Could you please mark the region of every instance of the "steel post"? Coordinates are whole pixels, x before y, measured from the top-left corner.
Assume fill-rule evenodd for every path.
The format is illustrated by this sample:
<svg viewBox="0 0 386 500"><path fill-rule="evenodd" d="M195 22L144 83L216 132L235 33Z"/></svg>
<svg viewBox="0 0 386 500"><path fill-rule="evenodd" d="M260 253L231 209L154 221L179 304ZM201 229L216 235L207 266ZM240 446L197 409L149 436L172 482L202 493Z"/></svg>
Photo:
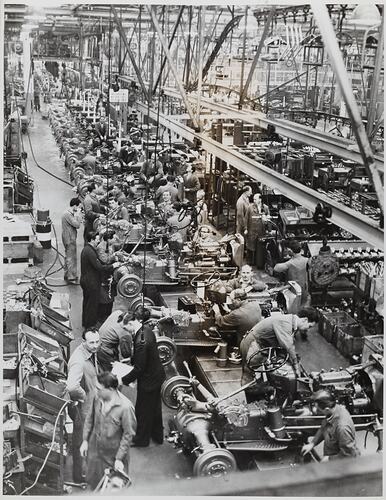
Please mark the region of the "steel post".
<svg viewBox="0 0 386 500"><path fill-rule="evenodd" d="M369 109L367 119L367 125L366 130L369 137L371 137L374 126L376 116L377 108L377 100L378 96L381 72L384 59L384 9L383 11L381 24L379 28L379 37L376 55L375 60L375 64L371 86L370 92L370 96Z"/></svg>
<svg viewBox="0 0 386 500"><path fill-rule="evenodd" d="M384 207L384 197L383 186L380 174L374 163L374 156L361 117L346 70L341 51L339 47L331 20L326 6L318 0L311 0L311 6L320 31L333 68L345 102L352 124L364 165L373 184L382 212Z"/></svg>

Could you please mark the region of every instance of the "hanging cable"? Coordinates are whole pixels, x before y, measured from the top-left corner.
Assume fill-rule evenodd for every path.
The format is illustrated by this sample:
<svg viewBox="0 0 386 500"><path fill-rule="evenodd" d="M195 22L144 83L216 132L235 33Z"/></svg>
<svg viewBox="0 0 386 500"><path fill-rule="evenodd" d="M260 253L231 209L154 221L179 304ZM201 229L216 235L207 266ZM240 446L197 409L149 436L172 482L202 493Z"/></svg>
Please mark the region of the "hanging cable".
<svg viewBox="0 0 386 500"><path fill-rule="evenodd" d="M27 129L27 134L31 150L31 153L35 163L37 167L52 177L73 188L73 184L61 178L50 172L40 165L37 161L35 157L29 132Z"/></svg>

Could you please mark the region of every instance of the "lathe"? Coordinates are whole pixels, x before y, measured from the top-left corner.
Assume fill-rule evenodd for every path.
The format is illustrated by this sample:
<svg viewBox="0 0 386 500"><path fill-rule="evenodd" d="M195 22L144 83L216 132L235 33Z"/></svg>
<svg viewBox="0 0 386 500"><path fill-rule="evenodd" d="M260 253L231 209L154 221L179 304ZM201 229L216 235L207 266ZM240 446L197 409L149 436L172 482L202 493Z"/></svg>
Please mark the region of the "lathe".
<svg viewBox="0 0 386 500"><path fill-rule="evenodd" d="M184 364L190 377L177 375L164 382L161 392L163 401L170 408L176 410L176 414L170 423L171 431L168 440L193 458L193 473L198 476L218 477L236 470L239 452L247 452L253 455L257 464L259 455L270 458L275 469L275 455L280 451L282 460L285 453L292 457L294 450L300 458L300 450L308 437L314 434L319 427L324 417L313 413L312 395L319 387L327 387L334 392L339 403L344 404L352 414L355 428L373 432L378 437L378 450L382 450L382 429L378 414L374 409L372 398L366 392L366 388L359 385L358 378L367 365L358 365L346 370L331 370L329 377L322 373L308 375L304 372L302 378L296 380L292 367L288 362L288 355L282 348L267 348L259 352L260 356L264 352L265 361L259 366L253 366L253 360L249 359L248 366L255 374L254 380L225 396L216 398L193 376L186 362ZM259 389L255 401L247 404L244 395L244 391L253 387ZM318 461L318 456L314 453L313 459ZM345 385L344 393L340 390ZM298 458L297 465L301 462Z"/></svg>

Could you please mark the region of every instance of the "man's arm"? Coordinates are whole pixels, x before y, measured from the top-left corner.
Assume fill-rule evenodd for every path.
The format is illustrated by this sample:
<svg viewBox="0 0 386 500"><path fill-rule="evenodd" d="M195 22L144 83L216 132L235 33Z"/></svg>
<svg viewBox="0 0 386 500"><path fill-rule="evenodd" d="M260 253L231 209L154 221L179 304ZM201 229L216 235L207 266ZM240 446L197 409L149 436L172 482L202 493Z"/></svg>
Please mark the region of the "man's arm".
<svg viewBox="0 0 386 500"><path fill-rule="evenodd" d="M237 288L238 288L237 278L234 278L228 281L227 282L225 286L227 294L228 293L229 293L233 290Z"/></svg>
<svg viewBox="0 0 386 500"><path fill-rule="evenodd" d="M77 229L80 228L81 222L80 217L75 216L68 212L66 213L65 214L65 218L68 223L72 226Z"/></svg>
<svg viewBox="0 0 386 500"><path fill-rule="evenodd" d="M95 269L101 272L102 271L112 271L113 269L113 265L109 263L107 264L102 263L97 256L97 254L90 249L89 248L88 255L88 263Z"/></svg>
<svg viewBox="0 0 386 500"><path fill-rule="evenodd" d="M94 423L94 419L95 403L96 395L94 395L91 403L89 406L85 419L83 429L83 441L88 441L91 435L93 428Z"/></svg>
<svg viewBox="0 0 386 500"><path fill-rule="evenodd" d="M68 366L68 372L66 385L68 393L73 401L79 401L84 402L86 397L86 393L81 386L81 382L83 378L84 372L84 364L83 360L79 359L70 359Z"/></svg>
<svg viewBox="0 0 386 500"><path fill-rule="evenodd" d="M223 316L220 314L216 314L215 312L215 321L217 326L227 328L237 327L239 325L240 321L239 314L238 316L237 311L233 311Z"/></svg>
<svg viewBox="0 0 386 500"><path fill-rule="evenodd" d="M275 265L273 271L275 274L282 273L286 273L289 267L289 264L290 260L287 260L289 261L283 263L279 263Z"/></svg>
<svg viewBox="0 0 386 500"><path fill-rule="evenodd" d="M267 286L264 282L260 281L255 278L253 278L251 284L253 290L257 292L264 291L267 287Z"/></svg>
<svg viewBox="0 0 386 500"><path fill-rule="evenodd" d="M131 421L133 417L132 412L130 412L130 408L128 407L123 409L121 420L122 430L122 434L119 447L115 459L122 461L127 457L128 458L131 437L133 436L134 432L134 427ZM134 417L135 420L135 414Z"/></svg>
<svg viewBox="0 0 386 500"><path fill-rule="evenodd" d="M124 359L128 358L132 356L132 352L133 346L131 334L126 334L121 337L119 341L119 346L122 357Z"/></svg>
<svg viewBox="0 0 386 500"><path fill-rule="evenodd" d="M277 339L279 345L283 348L288 352L291 363L298 375L300 373L296 353L293 336L291 335L290 328L291 330L290 324L279 319L276 323L276 321L273 322L273 329Z"/></svg>
<svg viewBox="0 0 386 500"><path fill-rule="evenodd" d="M95 220L96 218L100 216L100 213L93 211L93 207L91 198L87 196L86 196L83 202L83 204L85 215L86 218L91 221Z"/></svg>
<svg viewBox="0 0 386 500"><path fill-rule="evenodd" d="M146 366L147 358L147 353L146 344L137 344L135 347L134 366L132 371L127 375L122 378L123 384L128 385L139 377L144 370Z"/></svg>

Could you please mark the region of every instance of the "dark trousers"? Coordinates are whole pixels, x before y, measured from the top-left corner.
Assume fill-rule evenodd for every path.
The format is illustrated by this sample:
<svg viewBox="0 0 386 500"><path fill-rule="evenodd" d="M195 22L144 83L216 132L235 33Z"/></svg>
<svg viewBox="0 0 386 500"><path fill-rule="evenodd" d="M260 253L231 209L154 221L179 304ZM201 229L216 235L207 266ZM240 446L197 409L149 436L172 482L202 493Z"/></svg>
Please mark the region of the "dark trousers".
<svg viewBox="0 0 386 500"><path fill-rule="evenodd" d="M83 439L83 420L79 406L69 406L68 413L73 422L72 449L71 448L72 456L72 469L73 481L76 483L81 483L85 481L84 466L84 461L80 454L80 447L82 443Z"/></svg>
<svg viewBox="0 0 386 500"><path fill-rule="evenodd" d="M91 328L95 326L98 320L99 298L99 287L96 287L96 289L87 287L81 284L83 292L82 318L82 326L85 328Z"/></svg>
<svg viewBox="0 0 386 500"><path fill-rule="evenodd" d="M107 303L99 303L98 310L98 320L102 323L109 317L112 312L113 305L114 301Z"/></svg>
<svg viewBox="0 0 386 500"><path fill-rule="evenodd" d="M157 444L162 444L163 440L163 432L162 411L160 391L160 386L151 392L144 391L139 386L138 390L135 410L137 422L137 428L136 435L134 439L135 444L146 446L148 445L151 437Z"/></svg>

